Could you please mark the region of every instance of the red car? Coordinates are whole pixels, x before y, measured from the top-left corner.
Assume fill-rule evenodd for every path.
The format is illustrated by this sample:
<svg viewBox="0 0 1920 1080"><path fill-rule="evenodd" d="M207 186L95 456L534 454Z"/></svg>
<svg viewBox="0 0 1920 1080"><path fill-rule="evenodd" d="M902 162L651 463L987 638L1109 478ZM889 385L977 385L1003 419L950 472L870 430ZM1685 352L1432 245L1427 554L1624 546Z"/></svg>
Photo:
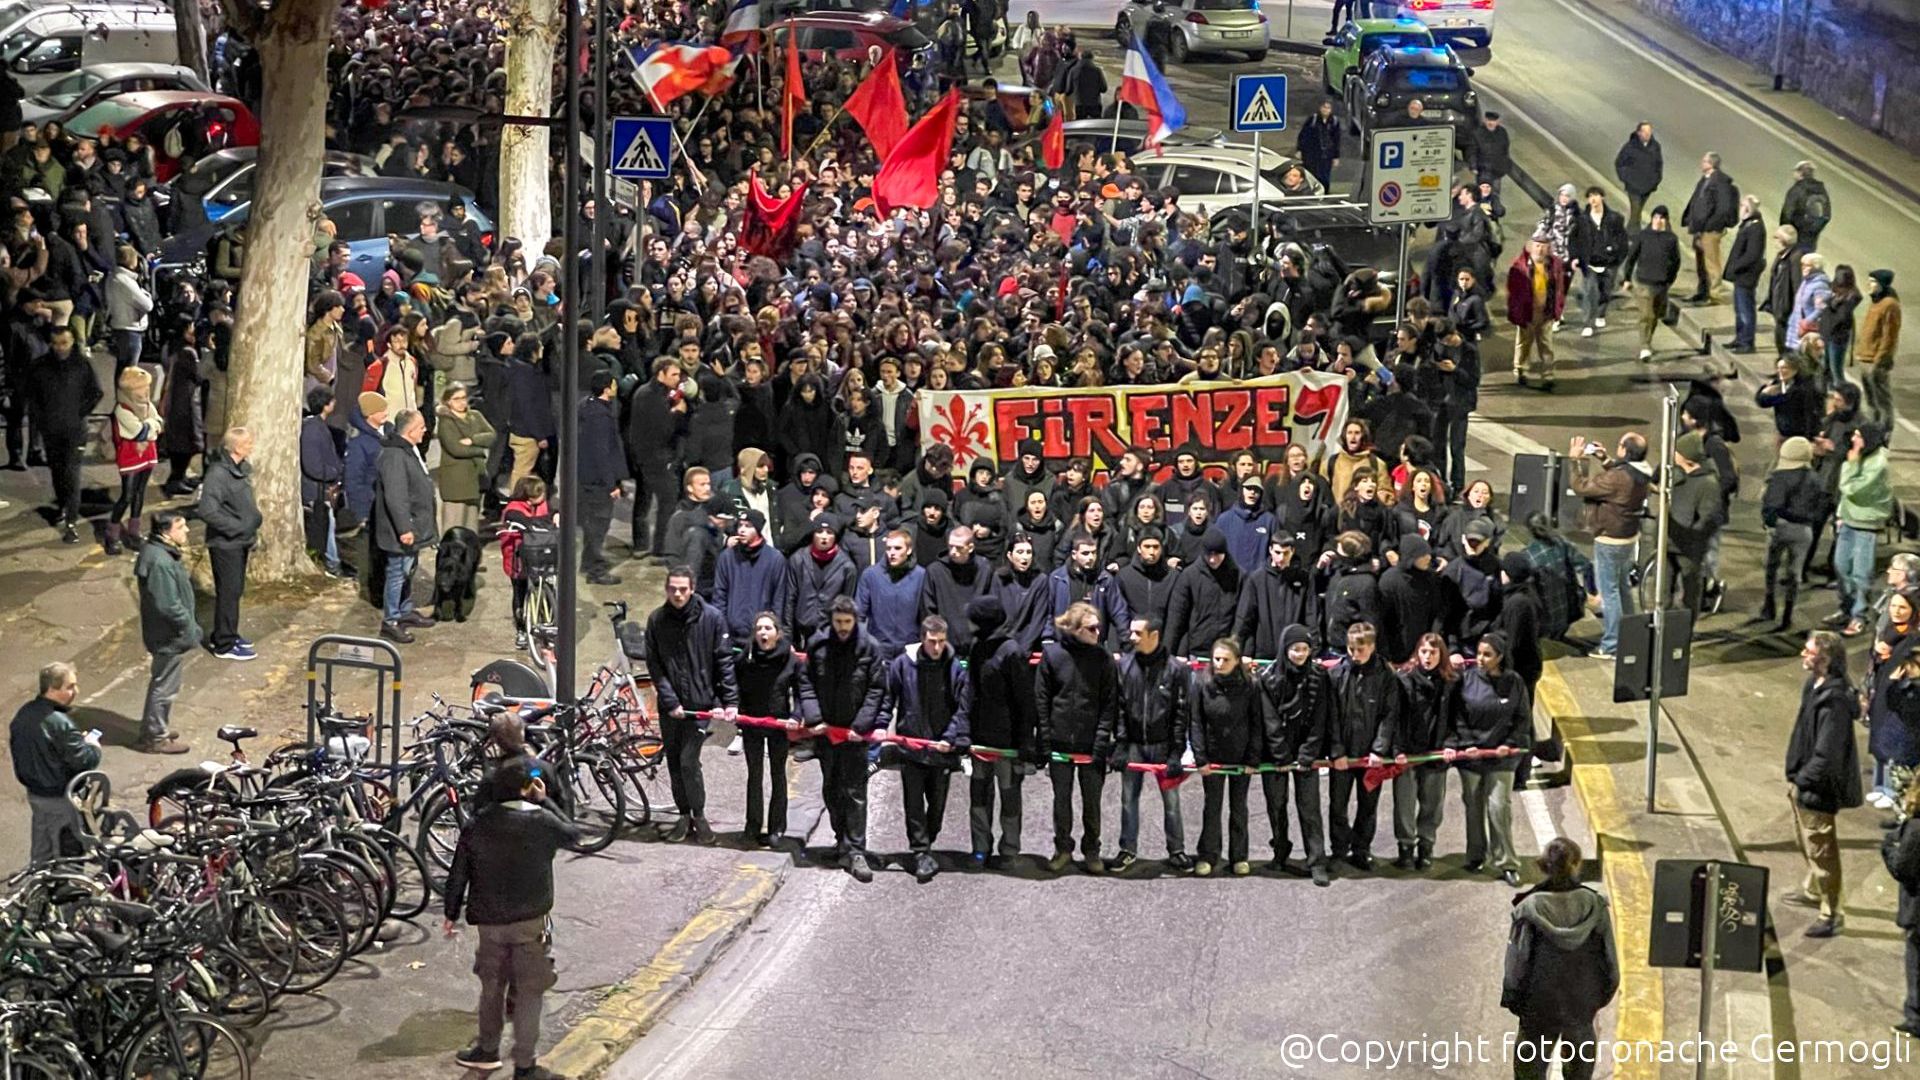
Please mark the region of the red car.
<svg viewBox="0 0 1920 1080"><path fill-rule="evenodd" d="M244 103L227 96L203 92L179 90L129 93L102 100L72 118L67 127L76 137L93 138L105 128L121 139L138 134L153 150L156 182L166 182L195 160L223 149L258 146L260 133L257 120Z"/></svg>
<svg viewBox="0 0 1920 1080"><path fill-rule="evenodd" d="M914 53L932 50L932 41L911 22L880 11L823 11L794 16L773 25L772 32L776 56L784 49L789 36L797 32L803 61L819 62L829 55L848 61L865 61L871 46L895 49L904 71Z"/></svg>

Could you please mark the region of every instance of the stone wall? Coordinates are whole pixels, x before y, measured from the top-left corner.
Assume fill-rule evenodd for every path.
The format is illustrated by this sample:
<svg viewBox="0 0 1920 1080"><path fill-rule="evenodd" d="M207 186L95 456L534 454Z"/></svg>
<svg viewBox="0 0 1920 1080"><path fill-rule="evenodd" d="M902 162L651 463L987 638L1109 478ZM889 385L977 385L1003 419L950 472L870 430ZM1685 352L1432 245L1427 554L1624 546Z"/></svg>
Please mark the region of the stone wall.
<svg viewBox="0 0 1920 1080"><path fill-rule="evenodd" d="M1920 152L1920 0L1784 0L1789 10L1784 70L1789 84L1838 113L1916 152ZM1639 8L1683 26L1700 39L1770 74L1773 69L1780 6L1773 0L1631 0Z"/></svg>

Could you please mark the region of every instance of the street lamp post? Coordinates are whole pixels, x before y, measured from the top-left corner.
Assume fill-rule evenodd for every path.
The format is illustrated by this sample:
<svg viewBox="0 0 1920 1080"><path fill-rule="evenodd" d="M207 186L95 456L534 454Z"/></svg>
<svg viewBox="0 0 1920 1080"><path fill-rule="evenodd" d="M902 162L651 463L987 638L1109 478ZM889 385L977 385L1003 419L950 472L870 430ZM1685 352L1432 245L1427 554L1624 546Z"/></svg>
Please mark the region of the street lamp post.
<svg viewBox="0 0 1920 1080"><path fill-rule="evenodd" d="M560 543L554 692L557 700L570 701L574 695L577 648L578 553L576 548L581 500L578 470L578 415L581 391L579 379L580 343L577 324L581 313L581 285L577 262L561 275L562 345L562 383L558 477L561 489ZM580 249L581 74L579 64L583 41L579 0L564 0L565 20L564 138L565 158L562 235L564 252L575 258Z"/></svg>
<svg viewBox="0 0 1920 1080"><path fill-rule="evenodd" d="M597 326L603 320L611 271L606 253L607 221L611 212L607 167L610 148L608 131L610 110L609 97L609 11L605 0L594 0L594 47L592 53L594 69L593 99L595 103L593 144L593 196L595 215L591 224L591 298L587 310Z"/></svg>

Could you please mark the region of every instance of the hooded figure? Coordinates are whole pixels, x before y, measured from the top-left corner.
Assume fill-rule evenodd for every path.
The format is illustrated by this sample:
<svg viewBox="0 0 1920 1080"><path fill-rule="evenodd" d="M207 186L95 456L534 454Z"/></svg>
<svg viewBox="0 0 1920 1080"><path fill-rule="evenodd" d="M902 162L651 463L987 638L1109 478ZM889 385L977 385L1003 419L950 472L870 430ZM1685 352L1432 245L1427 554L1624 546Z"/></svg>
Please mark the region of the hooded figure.
<svg viewBox="0 0 1920 1080"><path fill-rule="evenodd" d="M1033 764L1043 759L1036 726L1035 682L1026 647L1008 634L1006 611L996 596L981 596L968 603L965 614L972 641L965 657L969 677L967 711L972 720L970 736L977 747L1016 751L1020 758L975 762L970 785L971 849L976 863L984 866L993 847L994 810L997 796L1000 833L998 853L1002 858L1018 855L1021 846L1022 780Z"/></svg>
<svg viewBox="0 0 1920 1080"><path fill-rule="evenodd" d="M1295 623L1282 628L1276 653L1278 659L1258 679L1267 702L1264 762L1282 765L1305 765L1323 757L1335 698L1327 671L1314 659L1312 635L1307 624ZM1294 808L1299 820L1307 868L1317 886L1327 886L1330 882L1318 773L1310 768L1292 774ZM1295 872L1289 862L1291 846L1286 807L1289 773L1262 773L1263 794L1273 840L1274 868ZM1299 646L1305 646L1304 661L1295 662Z"/></svg>
<svg viewBox="0 0 1920 1080"><path fill-rule="evenodd" d="M993 462L982 455L969 465L967 486L960 493L953 515L957 524L969 526L974 530L975 552L990 563L998 563L1006 550L1009 525L1012 515L1002 493L997 489L998 472Z"/></svg>
<svg viewBox="0 0 1920 1080"><path fill-rule="evenodd" d="M1229 555L1225 538L1217 529L1208 529L1203 536L1200 557L1183 567L1170 600L1166 629L1166 640L1177 655L1198 657L1210 654L1214 641L1232 634L1241 575Z"/></svg>
<svg viewBox="0 0 1920 1080"><path fill-rule="evenodd" d="M800 379L793 393L779 410L777 425L777 443L783 459L790 463L797 461L799 454L810 453L823 462L833 454L835 415L823 382L818 375L808 374Z"/></svg>
<svg viewBox="0 0 1920 1080"><path fill-rule="evenodd" d="M1572 872L1549 870L1549 880L1515 898L1505 964L1501 1005L1519 1018L1519 1041L1527 1042L1568 1040L1576 1061L1593 1057L1594 1017L1617 993L1620 975L1607 899L1577 881L1578 851L1569 841L1554 840L1539 861L1547 868L1565 859L1566 849L1572 849Z"/></svg>
<svg viewBox="0 0 1920 1080"><path fill-rule="evenodd" d="M1222 513L1217 527L1226 539L1230 556L1242 574L1252 573L1266 564L1268 539L1273 533L1274 519L1263 507L1265 496L1264 486L1258 477L1249 476L1238 487L1235 504Z"/></svg>
<svg viewBox="0 0 1920 1080"><path fill-rule="evenodd" d="M1431 568L1432 553L1430 545L1416 534L1401 536L1397 548L1398 562L1379 576L1379 647L1390 663L1399 665L1411 660L1421 635L1442 630L1445 622L1445 593L1438 575Z"/></svg>

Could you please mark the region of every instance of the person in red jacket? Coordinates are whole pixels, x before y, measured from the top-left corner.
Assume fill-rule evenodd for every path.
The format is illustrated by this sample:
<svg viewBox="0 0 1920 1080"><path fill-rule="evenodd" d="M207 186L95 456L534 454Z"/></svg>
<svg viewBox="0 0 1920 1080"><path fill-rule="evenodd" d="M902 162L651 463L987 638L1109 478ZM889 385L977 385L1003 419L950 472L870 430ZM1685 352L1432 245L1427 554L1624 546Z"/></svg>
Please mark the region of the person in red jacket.
<svg viewBox="0 0 1920 1080"><path fill-rule="evenodd" d="M1515 330L1513 370L1517 383L1524 388L1530 376L1538 376L1543 389L1551 391L1554 386L1553 324L1560 318L1565 304L1566 269L1562 260L1552 255L1546 235L1538 232L1509 267L1507 278L1507 315Z"/></svg>

